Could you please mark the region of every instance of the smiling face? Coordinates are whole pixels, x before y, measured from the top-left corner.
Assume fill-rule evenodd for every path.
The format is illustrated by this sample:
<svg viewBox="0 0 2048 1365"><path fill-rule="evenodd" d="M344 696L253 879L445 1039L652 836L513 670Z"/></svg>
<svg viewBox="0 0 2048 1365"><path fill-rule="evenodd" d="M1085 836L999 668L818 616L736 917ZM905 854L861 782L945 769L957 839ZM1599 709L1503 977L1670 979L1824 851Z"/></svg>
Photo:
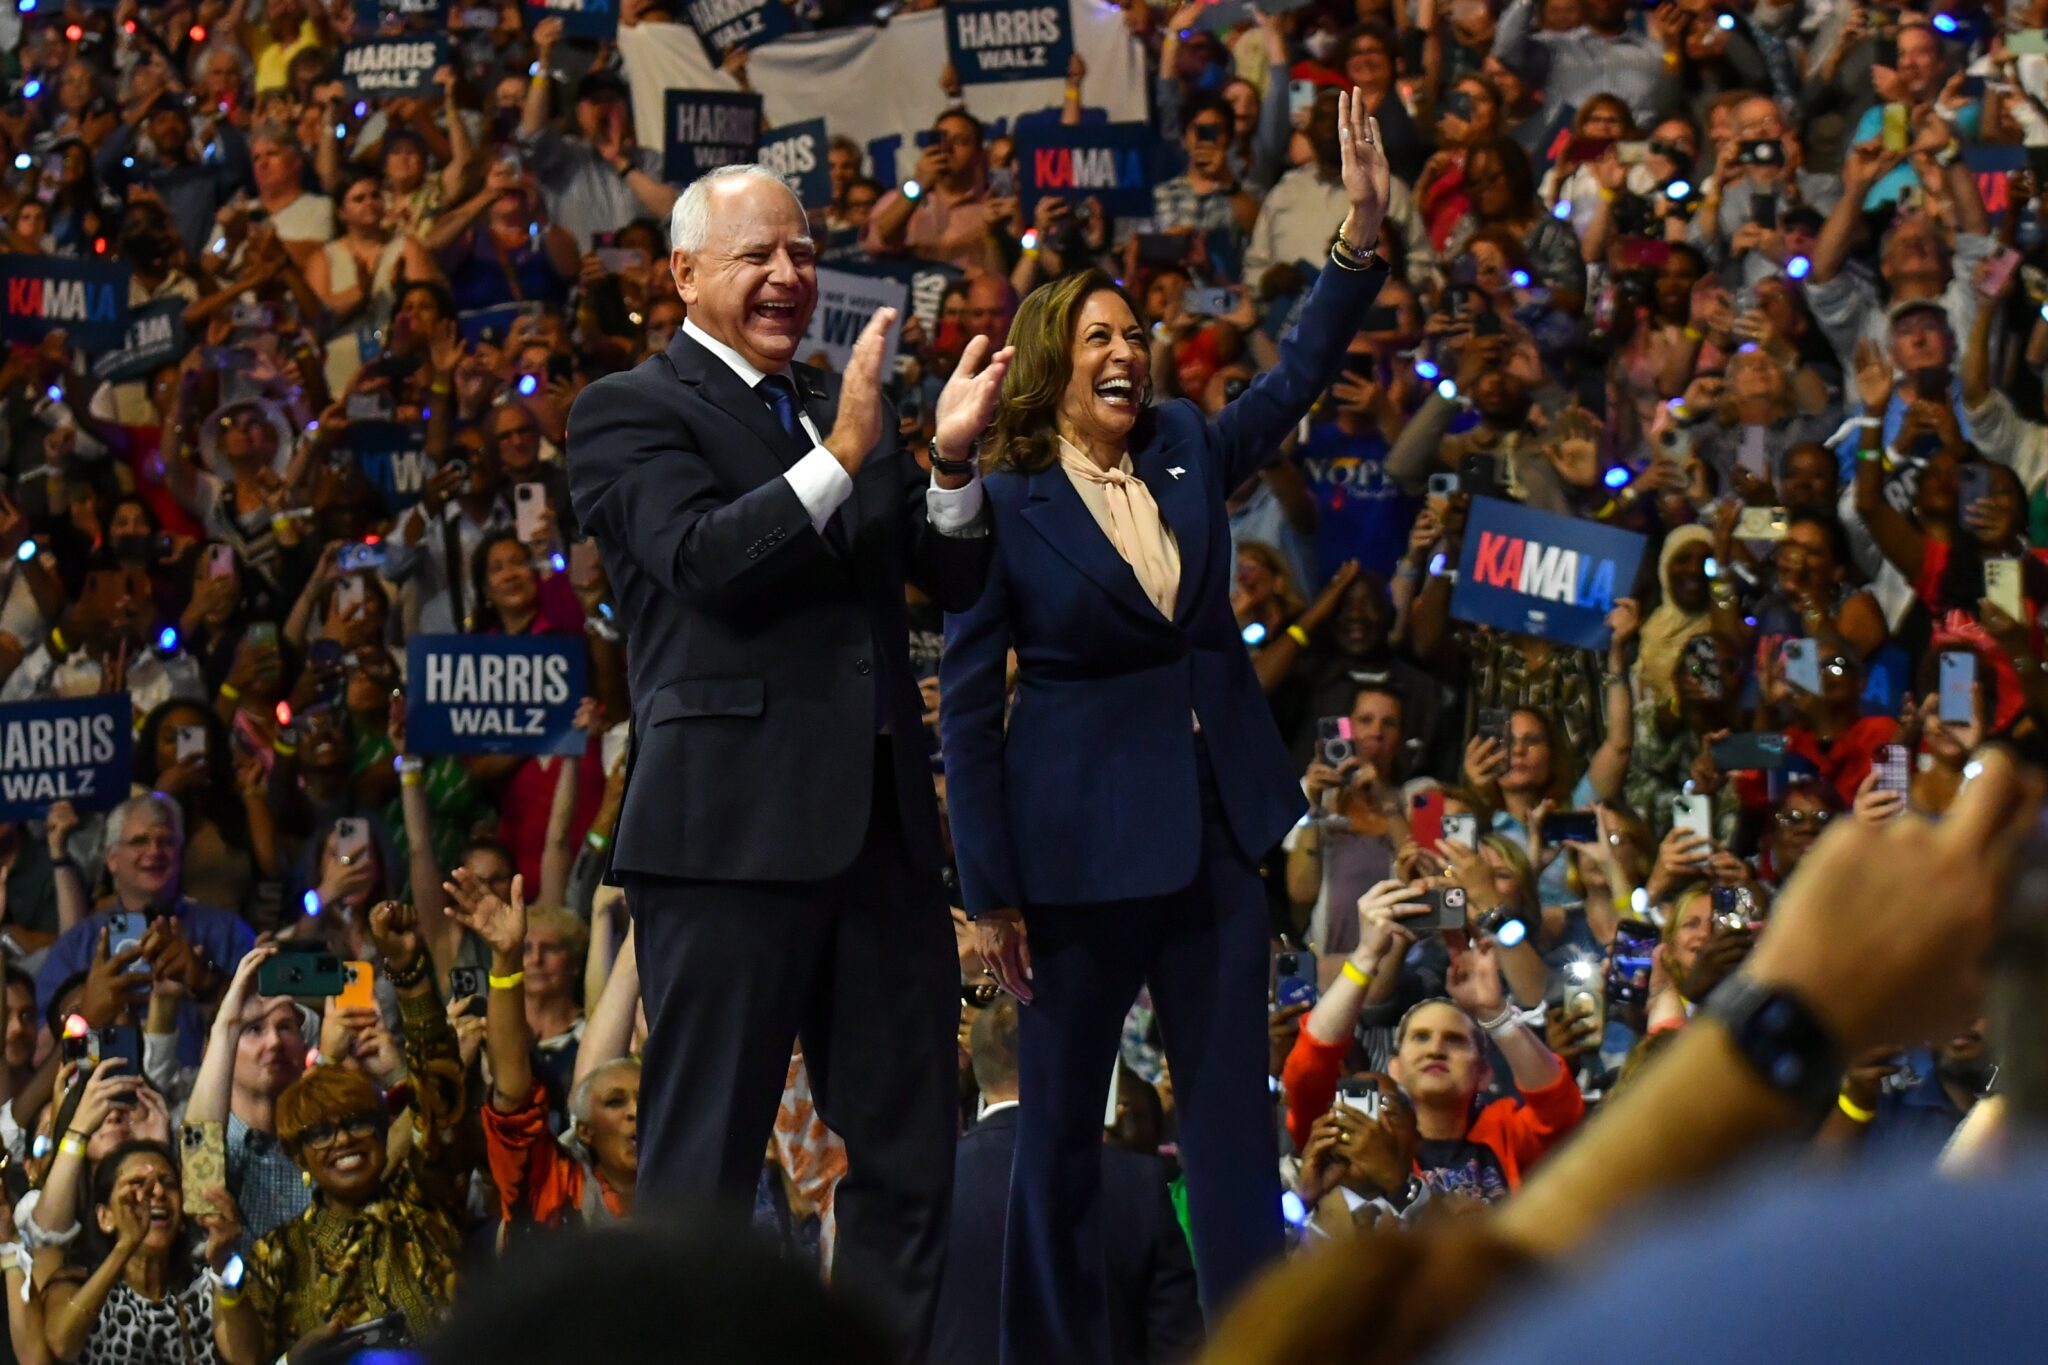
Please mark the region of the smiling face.
<svg viewBox="0 0 2048 1365"><path fill-rule="evenodd" d="M1677 912L1676 924L1670 939L1668 952L1672 964L1681 974L1690 969L1700 950L1707 943L1712 927L1711 899L1703 889L1689 895Z"/></svg>
<svg viewBox="0 0 2048 1365"><path fill-rule="evenodd" d="M1892 329L1892 349L1895 367L1908 374L1927 368L1947 369L1950 361L1949 333L1942 314L1938 310L1916 309L1897 320Z"/></svg>
<svg viewBox="0 0 2048 1365"><path fill-rule="evenodd" d="M138 905L167 898L177 885L182 853L173 830L161 813L145 805L129 811L115 842L106 857L117 895L125 905Z"/></svg>
<svg viewBox="0 0 2048 1365"><path fill-rule="evenodd" d="M1781 498L1788 509L1828 512L1836 507L1839 485L1838 466L1833 456L1823 447L1809 444L1794 448L1785 458L1780 485Z"/></svg>
<svg viewBox="0 0 2048 1365"><path fill-rule="evenodd" d="M1461 1009L1447 1002L1431 1002L1416 1007L1409 1015L1394 1058L1389 1062L1389 1073L1417 1104L1450 1107L1470 1102L1482 1083L1486 1067L1478 1044L1478 1027Z"/></svg>
<svg viewBox="0 0 2048 1365"><path fill-rule="evenodd" d="M156 1255L168 1254L176 1245L183 1228L182 1190L178 1174L159 1152L135 1151L124 1158L114 1182L112 1203L98 1207L96 1217L101 1232L111 1237L118 1231L115 1208L130 1200L139 1200L144 1219L143 1248Z"/></svg>
<svg viewBox="0 0 2048 1365"><path fill-rule="evenodd" d="M318 1188L331 1199L349 1206L360 1206L374 1197L382 1180L386 1159L384 1117L375 1111L367 1110L337 1120L311 1125L299 1136L299 1160Z"/></svg>
<svg viewBox="0 0 2048 1365"><path fill-rule="evenodd" d="M1710 555L1708 541L1699 540L1684 545L1672 554L1667 566L1674 603L1684 612L1696 614L1707 610L1711 602L1710 584L1705 573L1705 564Z"/></svg>
<svg viewBox="0 0 2048 1365"><path fill-rule="evenodd" d="M1069 379L1057 405L1056 419L1060 432L1085 450L1098 443L1121 448L1136 422L1148 376L1149 356L1143 331L1126 301L1115 291L1097 290L1077 310Z"/></svg>
<svg viewBox="0 0 2048 1365"><path fill-rule="evenodd" d="M794 357L815 305L817 292L814 248L802 208L786 187L749 176L723 181L710 186L706 237L697 252L674 251L672 269L690 319L766 373L780 373Z"/></svg>
<svg viewBox="0 0 2048 1365"><path fill-rule="evenodd" d="M491 605L504 617L522 616L532 611L537 600L537 582L528 549L513 540L504 540L492 545L485 562L485 584Z"/></svg>

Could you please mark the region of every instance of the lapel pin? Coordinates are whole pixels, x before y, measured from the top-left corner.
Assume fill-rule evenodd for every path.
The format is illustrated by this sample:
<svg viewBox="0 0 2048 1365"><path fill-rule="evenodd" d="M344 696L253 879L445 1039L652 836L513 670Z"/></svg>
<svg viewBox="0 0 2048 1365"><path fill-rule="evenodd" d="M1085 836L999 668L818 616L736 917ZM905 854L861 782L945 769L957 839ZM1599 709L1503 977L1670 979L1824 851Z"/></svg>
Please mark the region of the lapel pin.
<svg viewBox="0 0 2048 1365"><path fill-rule="evenodd" d="M1178 466L1168 468L1168 473L1177 480L1185 473L1185 468Z"/></svg>

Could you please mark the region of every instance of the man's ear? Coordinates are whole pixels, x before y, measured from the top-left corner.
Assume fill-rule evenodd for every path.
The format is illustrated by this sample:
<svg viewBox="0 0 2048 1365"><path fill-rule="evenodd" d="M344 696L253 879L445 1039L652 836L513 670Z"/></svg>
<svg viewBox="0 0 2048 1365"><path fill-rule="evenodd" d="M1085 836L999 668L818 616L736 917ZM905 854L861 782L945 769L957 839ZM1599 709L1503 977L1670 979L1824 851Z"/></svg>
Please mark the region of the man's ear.
<svg viewBox="0 0 2048 1365"><path fill-rule="evenodd" d="M677 248L671 252L670 264L672 275L680 295L687 308L696 302L696 293L694 283L694 254Z"/></svg>

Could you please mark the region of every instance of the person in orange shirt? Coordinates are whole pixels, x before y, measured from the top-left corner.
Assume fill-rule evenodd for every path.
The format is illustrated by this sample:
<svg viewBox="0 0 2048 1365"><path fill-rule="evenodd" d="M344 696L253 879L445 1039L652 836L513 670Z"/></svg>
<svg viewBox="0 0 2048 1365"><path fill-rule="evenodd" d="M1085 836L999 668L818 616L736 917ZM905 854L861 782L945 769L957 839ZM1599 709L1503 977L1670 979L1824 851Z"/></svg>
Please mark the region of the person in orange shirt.
<svg viewBox="0 0 2048 1365"><path fill-rule="evenodd" d="M618 1058L596 1067L573 1088L568 1107L573 1123L573 1144L558 1143L547 1129L547 1092L534 1075L531 1057L533 1042L523 996L526 917L522 877L513 878L508 903L465 869L457 869L447 887L449 916L482 938L492 951L485 1033L494 1087L482 1114L490 1171L499 1190L504 1221L544 1227L605 1224L629 1215L633 1207L638 1165L637 1116L641 1069L638 1057Z"/></svg>
<svg viewBox="0 0 2048 1365"><path fill-rule="evenodd" d="M1518 1189L1527 1170L1582 1120L1585 1100L1570 1072L1506 999L1490 939L1453 952L1447 986L1451 998L1425 1000L1409 1010L1400 1023L1387 1073L1408 1097L1419 1138L1414 1170L1435 1192L1495 1201ZM1283 1070L1290 1133L1305 1148L1310 1125L1329 1107L1351 1041L1325 1042L1308 1025L1307 1019ZM1477 1100L1491 1078L1481 1033L1488 1033L1510 1068L1520 1099L1501 1098L1479 1107Z"/></svg>

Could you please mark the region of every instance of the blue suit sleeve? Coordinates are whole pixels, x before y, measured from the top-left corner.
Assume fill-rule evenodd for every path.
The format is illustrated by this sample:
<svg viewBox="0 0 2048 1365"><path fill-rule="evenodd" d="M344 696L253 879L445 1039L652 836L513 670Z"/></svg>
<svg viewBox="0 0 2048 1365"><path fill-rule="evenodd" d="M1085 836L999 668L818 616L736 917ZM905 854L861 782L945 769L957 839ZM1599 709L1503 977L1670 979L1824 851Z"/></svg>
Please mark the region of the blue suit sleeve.
<svg viewBox="0 0 2048 1365"><path fill-rule="evenodd" d="M1278 365L1256 378L1245 392L1224 407L1213 422L1214 438L1223 459L1223 488L1235 489L1262 469L1340 371L1348 346L1389 274L1383 263L1365 271L1347 270L1330 263L1319 273L1294 328L1281 340Z"/></svg>
<svg viewBox="0 0 2048 1365"><path fill-rule="evenodd" d="M1020 905L1021 887L1012 861L1004 777L1005 720L1011 635L1006 568L998 545L980 596L967 610L947 616L945 645L940 664L941 702L940 731L947 778L947 803L964 907L970 916Z"/></svg>

